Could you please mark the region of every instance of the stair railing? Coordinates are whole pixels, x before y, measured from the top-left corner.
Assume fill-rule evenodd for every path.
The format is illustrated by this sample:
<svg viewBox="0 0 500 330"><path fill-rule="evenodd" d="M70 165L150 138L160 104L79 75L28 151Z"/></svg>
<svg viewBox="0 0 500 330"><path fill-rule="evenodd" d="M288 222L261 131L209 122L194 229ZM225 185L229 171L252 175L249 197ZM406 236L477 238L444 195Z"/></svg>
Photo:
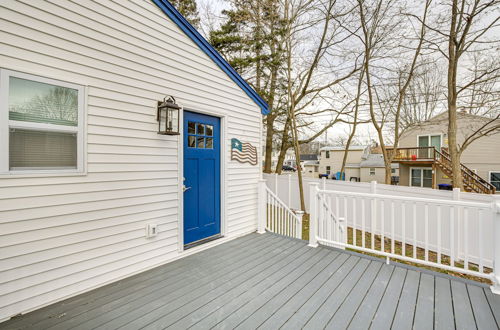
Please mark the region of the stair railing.
<svg viewBox="0 0 500 330"><path fill-rule="evenodd" d="M481 192L490 194L495 193L496 189L493 185L488 182L475 173L466 166L460 162L460 166L464 180L471 186L477 187L476 192ZM447 150L448 149L443 148L440 152L436 150L436 156L441 156L434 159L439 160L445 159L451 171L451 158Z"/></svg>
<svg viewBox="0 0 500 330"><path fill-rule="evenodd" d="M267 231L282 235L302 239L302 218L304 213L299 210L294 212L274 193L267 187L266 180L259 180L259 199L258 232L263 233Z"/></svg>

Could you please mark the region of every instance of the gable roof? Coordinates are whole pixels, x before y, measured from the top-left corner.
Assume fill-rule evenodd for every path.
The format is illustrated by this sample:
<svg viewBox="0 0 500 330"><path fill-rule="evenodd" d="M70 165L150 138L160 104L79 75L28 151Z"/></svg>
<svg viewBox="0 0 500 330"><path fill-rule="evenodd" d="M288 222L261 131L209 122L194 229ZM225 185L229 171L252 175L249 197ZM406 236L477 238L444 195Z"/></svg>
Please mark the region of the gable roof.
<svg viewBox="0 0 500 330"><path fill-rule="evenodd" d="M224 59L179 12L175 8L168 0L151 0L189 37L189 38L199 46L201 50L211 58L235 83L260 107L262 114L266 115L269 114L269 106L255 91Z"/></svg>
<svg viewBox="0 0 500 330"><path fill-rule="evenodd" d="M318 155L316 154L301 154L300 156L300 160L303 161L317 161L318 159Z"/></svg>

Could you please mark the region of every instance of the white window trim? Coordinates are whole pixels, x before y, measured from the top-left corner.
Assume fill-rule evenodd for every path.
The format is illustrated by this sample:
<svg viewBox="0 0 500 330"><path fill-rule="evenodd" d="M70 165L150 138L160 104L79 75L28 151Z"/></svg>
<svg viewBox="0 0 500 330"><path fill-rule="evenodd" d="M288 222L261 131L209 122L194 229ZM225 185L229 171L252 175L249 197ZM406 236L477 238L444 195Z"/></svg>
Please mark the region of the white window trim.
<svg viewBox="0 0 500 330"><path fill-rule="evenodd" d="M372 176L376 175L376 168L370 168L369 169L369 175ZM373 173L372 174L372 169L373 169Z"/></svg>
<svg viewBox="0 0 500 330"><path fill-rule="evenodd" d="M419 138L423 136L427 136L429 139L429 145L431 141L431 136L440 136L440 142L441 148L445 147L443 145L444 140L443 137L443 133L432 133L430 134L423 134L417 135L416 140L416 146L419 147Z"/></svg>
<svg viewBox="0 0 500 330"><path fill-rule="evenodd" d="M37 75L4 69L0 69L0 176L4 175L27 176L41 174L53 174L57 175L64 174L85 174L85 128L86 90L85 86L54 79L43 77ZM9 120L8 104L9 86L9 77L13 77L75 89L78 91L78 126L76 127L39 123L35 123ZM62 168L54 169L33 169L9 170L9 127L51 131L66 132L73 132L77 134L77 168L66 169Z"/></svg>
<svg viewBox="0 0 500 330"><path fill-rule="evenodd" d="M412 186L412 169L428 170L432 170L433 182L435 178L434 177L435 173L432 167L410 167L409 173L408 178L409 176L409 181L408 186L411 187L415 187L417 186ZM423 186L423 170L421 173L421 184L420 188L428 188Z"/></svg>

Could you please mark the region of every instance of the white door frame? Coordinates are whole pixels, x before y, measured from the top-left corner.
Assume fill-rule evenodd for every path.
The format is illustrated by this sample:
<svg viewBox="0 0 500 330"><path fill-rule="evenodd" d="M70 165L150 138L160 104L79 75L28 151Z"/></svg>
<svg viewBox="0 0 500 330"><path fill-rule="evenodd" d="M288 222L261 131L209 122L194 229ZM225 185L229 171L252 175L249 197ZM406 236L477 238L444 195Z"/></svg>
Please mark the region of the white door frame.
<svg viewBox="0 0 500 330"><path fill-rule="evenodd" d="M431 142L431 136L440 136L440 144L442 149L443 147L443 133L431 133L429 134L423 134L417 135L416 140L417 138L416 146L419 147L419 138L422 136L427 136L429 139L429 145Z"/></svg>
<svg viewBox="0 0 500 330"><path fill-rule="evenodd" d="M184 238L183 234L184 224L184 214L183 210L184 200L184 193L183 188L184 184L183 180L184 176L184 155L183 151L184 147L184 111L187 111L202 114L218 118L220 119L220 173L220 233L223 238L227 234L226 208L226 198L225 198L227 189L226 184L227 183L226 176L227 171L226 168L227 163L226 160L228 158L227 151L226 135L227 119L226 115L217 114L209 111L196 110L190 107L186 108L183 108L179 115L179 130L180 134L178 138L178 171L179 175L178 190L178 212L179 216L178 221L178 252L184 252Z"/></svg>

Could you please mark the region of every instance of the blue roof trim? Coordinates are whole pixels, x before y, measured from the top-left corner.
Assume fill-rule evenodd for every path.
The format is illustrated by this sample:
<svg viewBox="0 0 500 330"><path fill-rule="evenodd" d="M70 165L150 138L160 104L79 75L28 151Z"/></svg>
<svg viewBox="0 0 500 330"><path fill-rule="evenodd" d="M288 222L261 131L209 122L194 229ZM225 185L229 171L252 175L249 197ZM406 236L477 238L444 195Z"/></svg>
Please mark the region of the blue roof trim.
<svg viewBox="0 0 500 330"><path fill-rule="evenodd" d="M261 113L265 115L269 114L269 106L257 93L224 59L201 35L175 8L168 0L152 0L163 12L179 26L181 30L197 44L228 76L261 108Z"/></svg>

